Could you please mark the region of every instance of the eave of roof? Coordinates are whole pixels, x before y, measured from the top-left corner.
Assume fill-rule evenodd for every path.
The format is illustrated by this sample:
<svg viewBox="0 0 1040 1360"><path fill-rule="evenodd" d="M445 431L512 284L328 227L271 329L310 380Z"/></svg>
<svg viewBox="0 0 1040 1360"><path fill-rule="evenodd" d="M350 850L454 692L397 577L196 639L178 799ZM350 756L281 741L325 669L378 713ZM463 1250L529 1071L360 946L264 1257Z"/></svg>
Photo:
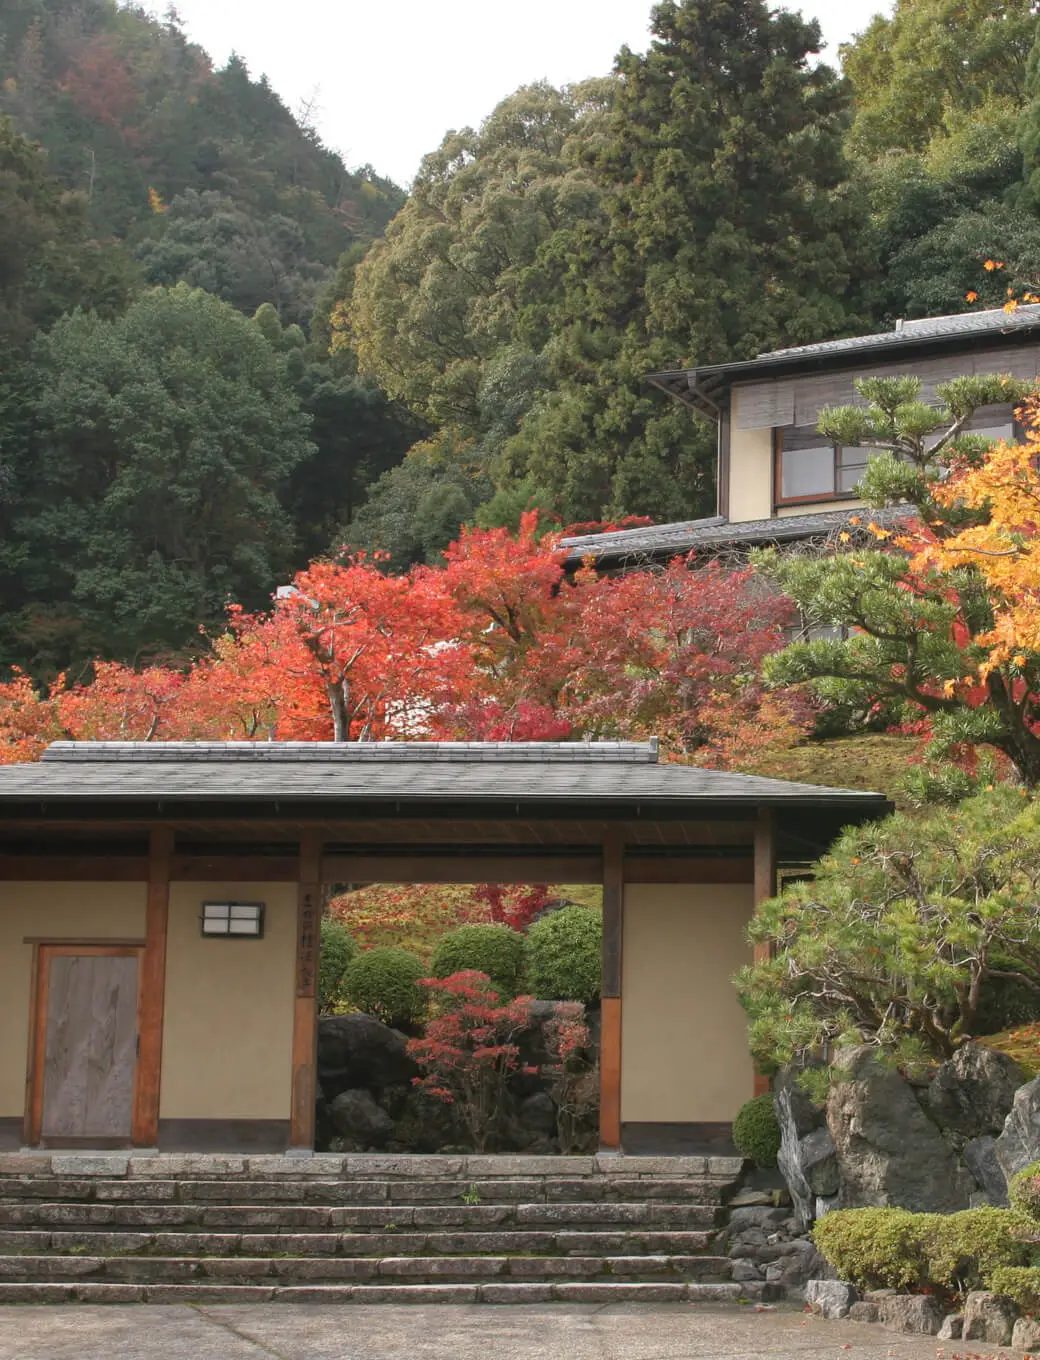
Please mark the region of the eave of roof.
<svg viewBox="0 0 1040 1360"><path fill-rule="evenodd" d="M567 565L575 568L590 557L600 566L606 562L620 566L668 559L688 553L725 547L759 546L827 537L849 528L851 518L857 518L890 527L912 516L913 512L900 505L877 510L847 510L818 512L734 523L719 517L564 539L560 546L568 550Z"/></svg>
<svg viewBox="0 0 1040 1360"><path fill-rule="evenodd" d="M958 347L971 350L1005 344L1011 338L1028 339L1040 326L1040 305L1029 305L1007 314L1002 308L905 322L892 331L822 342L764 353L751 360L649 373L646 381L712 418L717 418L724 392L734 382L762 377L780 377L802 372L851 367L863 356L884 355L887 360L904 354L919 357L926 351L939 352Z"/></svg>

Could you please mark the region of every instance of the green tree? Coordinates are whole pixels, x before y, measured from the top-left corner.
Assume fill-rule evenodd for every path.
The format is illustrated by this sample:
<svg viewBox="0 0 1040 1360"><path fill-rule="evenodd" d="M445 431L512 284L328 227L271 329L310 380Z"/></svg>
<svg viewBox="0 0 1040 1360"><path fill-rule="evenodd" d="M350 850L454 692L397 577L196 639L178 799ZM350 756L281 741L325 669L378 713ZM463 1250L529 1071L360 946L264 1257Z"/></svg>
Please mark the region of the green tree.
<svg viewBox="0 0 1040 1360"><path fill-rule="evenodd" d="M949 1058L959 1042L973 1034L985 988L995 980L1016 982L1040 997L1040 805L1005 785L950 809L935 810L927 817L899 814L876 824L848 831L814 870L812 881L797 883L759 907L748 931L752 942L765 948L759 961L742 969L736 982L749 1017L752 1048L759 1060L774 1067L802 1058L817 1059L827 1045L868 1042L896 1052L903 1060Z"/></svg>
<svg viewBox="0 0 1040 1360"><path fill-rule="evenodd" d="M1040 713L1040 659L1034 653L1021 664L995 660L995 648L982 642L994 621L994 600L980 572L971 565L941 568L922 564L907 551L892 551L886 543L893 533L880 528L876 547L866 546L843 531L826 555L789 555L774 549L753 554L753 562L792 598L806 617L847 630L847 639L795 643L765 661L762 673L774 685L810 685L824 701L862 706L898 702L907 719L929 718L934 736L932 753L945 756L960 746L990 746L1006 755L1029 785L1040 784L1040 739L1035 732ZM957 462L981 463L992 440L963 431L974 412L992 404L1019 404L1032 385L996 375L959 378L938 386L939 408L922 401L920 379L864 379L855 384L869 405L832 408L820 413L820 432L837 445L866 447L874 452L857 490L868 506L878 509L902 502L910 507L928 531L907 537L909 550L948 538L970 523L985 522L955 503L946 506L936 494Z"/></svg>
<svg viewBox="0 0 1040 1360"><path fill-rule="evenodd" d="M846 169L841 148L847 96L832 70L809 60L820 44L818 26L754 0L666 0L653 10L653 41L646 56L623 50L617 60L615 97L589 123L574 153L602 192L599 210L558 243L556 284L540 315L550 382L507 449L505 468L555 493L565 518L588 519L632 513L679 519L709 508L712 489L713 438L645 387L647 370L740 359L772 346L813 340L857 328L854 282L870 269L862 247L865 210L843 186Z"/></svg>
<svg viewBox="0 0 1040 1360"><path fill-rule="evenodd" d="M864 33L841 49L844 70L853 87L856 113L849 141L851 152L872 159L892 150L925 151L933 141L944 139L968 123L991 123L1017 114L1025 99L1027 61L1036 36L1036 18L1029 0L897 0L893 15L876 15Z"/></svg>
<svg viewBox="0 0 1040 1360"><path fill-rule="evenodd" d="M28 427L19 467L20 503L15 531L25 545L27 600L19 624L25 647L46 634L54 664L65 664L85 654L124 659L191 648L201 626L217 625L230 598L257 608L291 566L292 531L278 498L293 468L314 453L283 357L271 346L258 325L210 295L182 286L148 293L115 321L79 312L60 321L36 342L27 379Z"/></svg>

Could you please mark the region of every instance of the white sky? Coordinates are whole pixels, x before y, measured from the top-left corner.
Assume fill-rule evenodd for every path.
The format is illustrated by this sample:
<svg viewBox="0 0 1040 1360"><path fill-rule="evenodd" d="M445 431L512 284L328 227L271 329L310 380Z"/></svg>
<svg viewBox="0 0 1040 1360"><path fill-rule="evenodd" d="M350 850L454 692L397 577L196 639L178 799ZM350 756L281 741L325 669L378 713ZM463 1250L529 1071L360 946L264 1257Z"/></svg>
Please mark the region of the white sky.
<svg viewBox="0 0 1040 1360"><path fill-rule="evenodd" d="M219 66L234 49L245 59L254 78L264 74L292 109L318 91L318 127L325 142L341 152L351 167L367 163L406 186L424 153L436 148L448 129L477 125L501 99L523 84L544 78L557 86L607 72L620 45L646 49L651 0L381 0L195 0L175 0L189 36L206 48ZM828 59L837 62L837 44L864 28L873 14L889 7L887 0L805 0L804 9L821 20L825 38L833 45ZM152 0L153 8L161 11L166 0Z"/></svg>

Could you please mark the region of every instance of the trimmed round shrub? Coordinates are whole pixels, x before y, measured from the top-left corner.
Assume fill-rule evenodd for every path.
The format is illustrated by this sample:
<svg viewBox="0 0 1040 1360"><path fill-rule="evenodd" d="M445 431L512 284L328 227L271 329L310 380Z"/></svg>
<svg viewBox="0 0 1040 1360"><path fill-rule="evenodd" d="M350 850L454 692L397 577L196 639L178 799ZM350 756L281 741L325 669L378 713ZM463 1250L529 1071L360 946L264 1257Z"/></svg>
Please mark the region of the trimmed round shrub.
<svg viewBox="0 0 1040 1360"><path fill-rule="evenodd" d="M344 923L335 917L326 916L321 919L318 991L321 1014L330 1014L347 1001L344 992L344 980L347 969L357 953L357 948L352 936Z"/></svg>
<svg viewBox="0 0 1040 1360"><path fill-rule="evenodd" d="M831 1211L817 1222L812 1232L813 1242L842 1279L865 1289L883 1288L920 1289L929 1285L928 1247L934 1215L917 1214L902 1209L885 1207Z"/></svg>
<svg viewBox="0 0 1040 1360"><path fill-rule="evenodd" d="M1027 1314L1034 1315L1040 1311L1040 1266L1004 1266L994 1270L987 1287L994 1292L1011 1299Z"/></svg>
<svg viewBox="0 0 1040 1360"><path fill-rule="evenodd" d="M1032 1258L1031 1246L1021 1237L1029 1223L1016 1211L989 1205L945 1215L926 1215L932 1222L928 1240L929 1278L932 1285L960 1295L970 1291L988 1289L995 1273L1001 1269L1025 1266Z"/></svg>
<svg viewBox="0 0 1040 1360"><path fill-rule="evenodd" d="M1008 1189L1010 1203L1015 1210L1033 1220L1040 1220L1040 1162L1034 1162L1021 1170L1012 1177Z"/></svg>
<svg viewBox="0 0 1040 1360"><path fill-rule="evenodd" d="M462 926L444 935L437 944L432 957L433 976L444 978L460 972L479 972L486 975L502 1000L513 999L519 992L525 964L526 944L525 937L508 926L500 924L479 924Z"/></svg>
<svg viewBox="0 0 1040 1360"><path fill-rule="evenodd" d="M732 1128L733 1141L741 1155L754 1161L757 1167L771 1169L777 1167L777 1156L781 1141L781 1131L774 1112L772 1095L762 1094L745 1103L735 1117Z"/></svg>
<svg viewBox="0 0 1040 1360"><path fill-rule="evenodd" d="M390 1025L408 1025L421 1015L426 1003L426 994L418 981L429 974L421 958L407 950L395 947L380 947L361 952L347 967L343 982L344 998L357 1010L370 1014Z"/></svg>
<svg viewBox="0 0 1040 1360"><path fill-rule="evenodd" d="M598 911L580 906L570 906L545 916L530 927L527 939L528 951L527 974L528 985L538 999L581 1002L587 1006L599 998L601 982L602 918Z"/></svg>

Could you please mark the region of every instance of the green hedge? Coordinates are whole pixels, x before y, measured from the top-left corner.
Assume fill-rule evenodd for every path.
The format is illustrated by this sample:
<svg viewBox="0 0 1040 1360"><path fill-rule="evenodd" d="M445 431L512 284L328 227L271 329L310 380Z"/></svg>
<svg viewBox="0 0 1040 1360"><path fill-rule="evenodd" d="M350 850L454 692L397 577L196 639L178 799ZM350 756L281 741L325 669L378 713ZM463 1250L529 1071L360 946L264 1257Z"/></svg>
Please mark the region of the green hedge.
<svg viewBox="0 0 1040 1360"><path fill-rule="evenodd" d="M549 914L533 924L528 931L528 954L527 973L528 985L538 999L581 1002L588 1005L598 1000L601 987L602 917L599 911L579 906L571 906Z"/></svg>
<svg viewBox="0 0 1040 1360"><path fill-rule="evenodd" d="M1040 1162L1034 1162L1014 1175L1009 1184L1009 1199L1012 1207L1025 1216L1034 1220L1040 1220Z"/></svg>
<svg viewBox="0 0 1040 1360"><path fill-rule="evenodd" d="M320 954L318 987L320 1012L329 1015L347 1002L344 987L345 974L357 951L356 944L344 923L335 917L328 916L322 918L320 930Z"/></svg>
<svg viewBox="0 0 1040 1360"><path fill-rule="evenodd" d="M774 1112L772 1094L762 1094L745 1103L738 1112L733 1122L732 1133L733 1142L741 1155L754 1161L759 1168L775 1169L781 1141L781 1131Z"/></svg>
<svg viewBox="0 0 1040 1360"><path fill-rule="evenodd" d="M918 1214L898 1208L865 1208L830 1212L817 1222L812 1233L816 1246L841 1277L863 1289L886 1288L940 1291L947 1294L961 1294L973 1289L996 1288L995 1280L1005 1269L1029 1265L1035 1248L1020 1236L1028 1222L1014 1209L982 1207L951 1214Z"/></svg>
<svg viewBox="0 0 1040 1360"><path fill-rule="evenodd" d="M508 926L495 924L461 926L444 935L437 944L432 959L433 976L444 978L463 971L474 971L486 974L503 1001L514 998L520 991L524 970L526 950L525 937Z"/></svg>
<svg viewBox="0 0 1040 1360"><path fill-rule="evenodd" d="M426 992L418 984L421 978L428 976L427 968L418 956L403 948L381 947L362 952L348 965L343 982L343 992L350 1005L391 1025L408 1025L421 1016L426 1004Z"/></svg>

